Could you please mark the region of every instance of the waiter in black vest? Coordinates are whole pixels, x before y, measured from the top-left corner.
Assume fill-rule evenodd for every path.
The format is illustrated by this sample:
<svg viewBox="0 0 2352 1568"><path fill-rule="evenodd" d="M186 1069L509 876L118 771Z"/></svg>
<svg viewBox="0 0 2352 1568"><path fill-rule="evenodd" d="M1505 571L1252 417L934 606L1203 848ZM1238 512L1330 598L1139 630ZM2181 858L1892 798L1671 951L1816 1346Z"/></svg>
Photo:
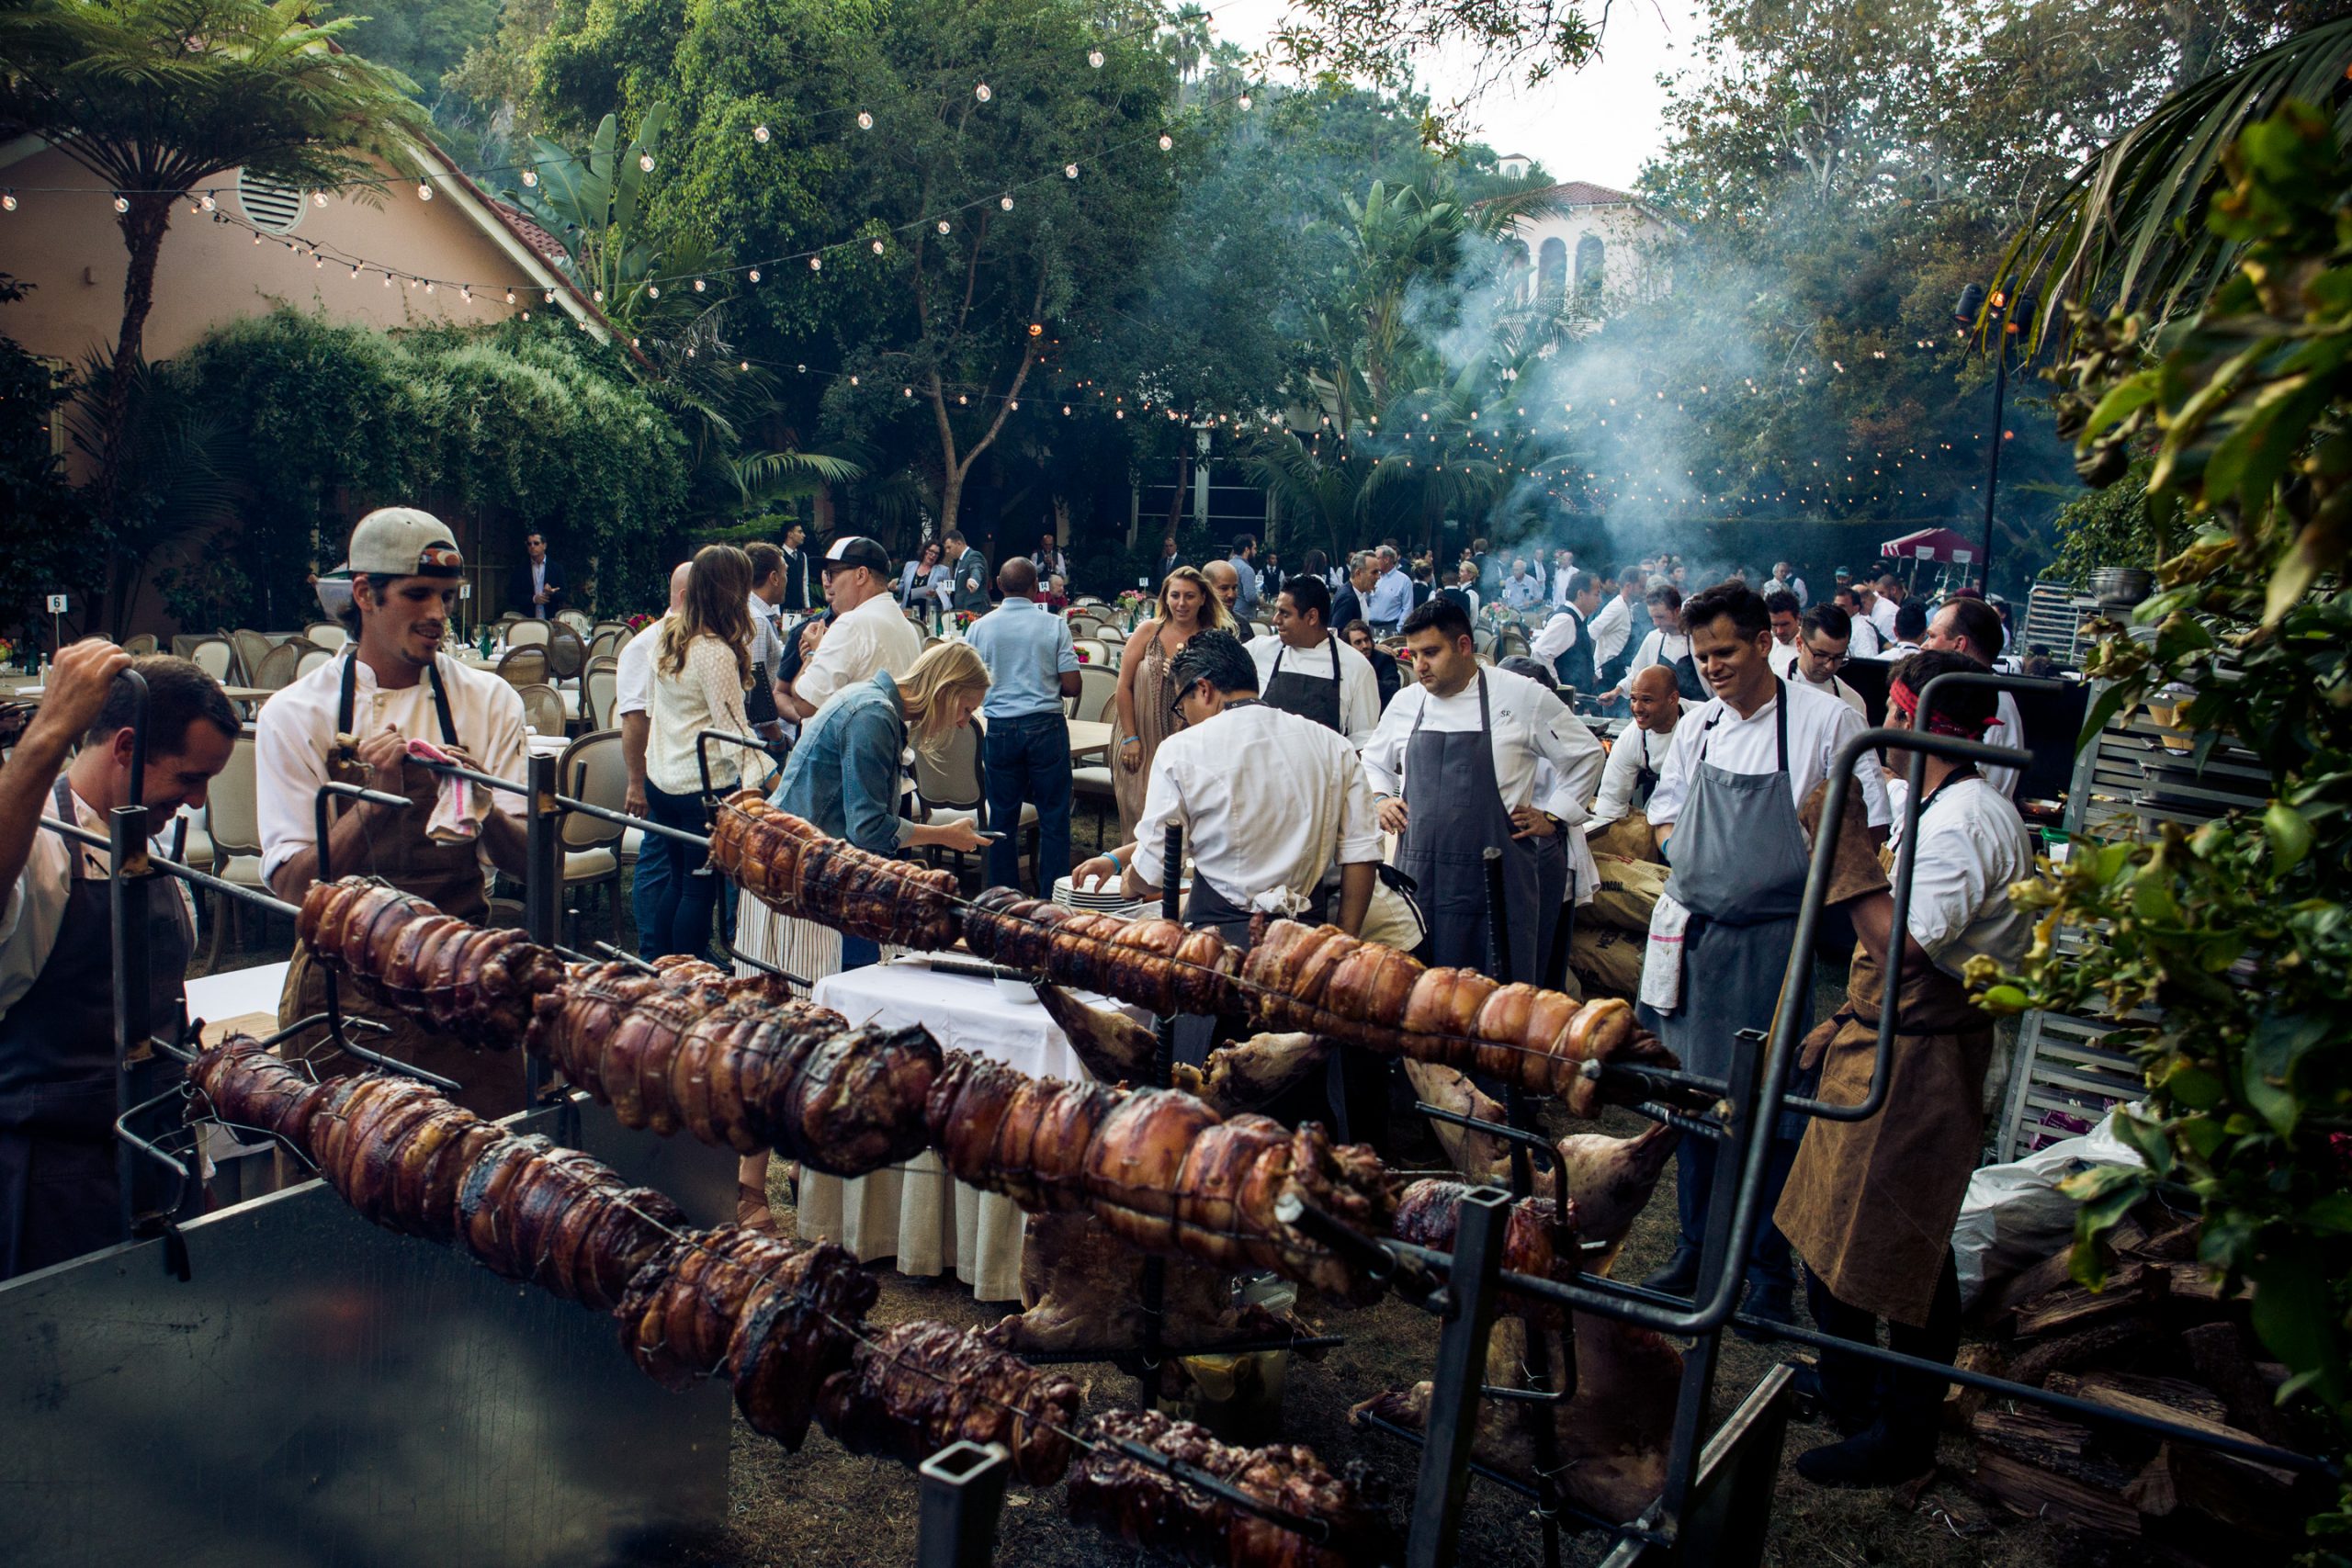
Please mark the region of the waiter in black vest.
<svg viewBox="0 0 2352 1568"><path fill-rule="evenodd" d="M1273 638L1257 638L1245 645L1259 671L1261 698L1267 705L1313 720L1361 745L1368 739L1382 712L1377 680L1370 660L1329 628L1329 589L1318 575L1303 573L1285 581L1276 599Z"/></svg>
<svg viewBox="0 0 2352 1568"><path fill-rule="evenodd" d="M1551 667L1560 686L1575 696L1591 698L1598 694L1599 681L1590 621L1600 607L1602 592L1600 579L1589 571L1572 570L1566 599L1533 640L1530 652Z"/></svg>
<svg viewBox="0 0 2352 1568"><path fill-rule="evenodd" d="M0 1280L125 1240L113 1124L118 1111L110 866L106 853L39 826L44 817L105 835L114 808L131 804L136 688L121 673L135 670L147 683L146 760L137 798L150 809L150 826L166 823L181 806L202 807L209 782L231 759L240 722L218 684L190 661L163 656L134 660L111 644L94 637L60 654L41 705L0 773L0 885L7 897L0 920ZM147 973L132 979L147 987L148 1015L157 1034L175 1042L184 1020L183 979L193 943L193 908L180 884L158 877L147 895Z"/></svg>

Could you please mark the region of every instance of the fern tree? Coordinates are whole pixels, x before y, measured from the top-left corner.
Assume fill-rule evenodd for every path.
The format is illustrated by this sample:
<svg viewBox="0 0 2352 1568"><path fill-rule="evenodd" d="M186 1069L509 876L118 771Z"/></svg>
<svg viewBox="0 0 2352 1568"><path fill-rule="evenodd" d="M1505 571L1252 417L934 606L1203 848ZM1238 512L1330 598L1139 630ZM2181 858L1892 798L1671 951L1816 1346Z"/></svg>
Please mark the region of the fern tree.
<svg viewBox="0 0 2352 1568"><path fill-rule="evenodd" d="M97 393L91 424L98 464L92 489L94 520L109 533L118 525L125 493L124 449L160 251L176 201L237 167L297 189L368 178L378 171L368 160L427 134L426 114L407 96L413 85L398 73L337 50L333 40L354 18L316 23L303 0L12 0L0 13L0 134L36 134L86 168L118 194L119 222L129 254L119 331Z"/></svg>

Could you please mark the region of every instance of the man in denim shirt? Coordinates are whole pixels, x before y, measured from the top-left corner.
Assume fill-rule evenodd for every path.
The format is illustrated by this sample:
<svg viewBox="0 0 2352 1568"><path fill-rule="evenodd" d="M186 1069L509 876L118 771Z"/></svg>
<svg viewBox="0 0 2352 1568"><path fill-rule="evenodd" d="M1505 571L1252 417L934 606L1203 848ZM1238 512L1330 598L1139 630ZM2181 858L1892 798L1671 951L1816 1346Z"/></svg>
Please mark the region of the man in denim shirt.
<svg viewBox="0 0 2352 1568"><path fill-rule="evenodd" d="M1080 688L1080 667L1067 622L1035 602L1038 576L1032 561L1017 556L1004 562L996 578L1003 602L972 626L967 638L989 668L992 682L981 712L987 723L985 750L987 823L1001 835L989 849L988 874L992 885L1017 887L1022 806L1031 802L1037 809L1040 837L1035 868L1039 897L1051 897L1054 881L1070 869L1071 761L1063 698L1077 696Z"/></svg>

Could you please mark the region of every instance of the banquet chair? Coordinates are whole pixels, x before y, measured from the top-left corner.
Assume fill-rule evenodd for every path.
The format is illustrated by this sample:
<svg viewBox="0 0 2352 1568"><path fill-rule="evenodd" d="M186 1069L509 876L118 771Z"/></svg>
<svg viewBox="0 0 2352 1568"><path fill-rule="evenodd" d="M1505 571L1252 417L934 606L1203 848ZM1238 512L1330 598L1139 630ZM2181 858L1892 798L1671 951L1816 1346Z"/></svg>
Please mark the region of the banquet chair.
<svg viewBox="0 0 2352 1568"><path fill-rule="evenodd" d="M620 878L625 828L583 812L565 810L559 822L559 840L563 856L564 916L568 931L580 916L569 897L574 888L608 887L613 942L620 942ZM572 798L616 811L624 809L628 778L617 729L605 729L579 737L569 745L560 758L556 774L559 787Z"/></svg>
<svg viewBox="0 0 2352 1568"><path fill-rule="evenodd" d="M1474 627L1474 649L1476 654L1490 659L1497 658L1497 634L1487 626Z"/></svg>
<svg viewBox="0 0 2352 1568"><path fill-rule="evenodd" d="M535 619L517 619L505 626L505 639L510 649L537 645L544 647L551 641L551 622Z"/></svg>
<svg viewBox="0 0 2352 1568"><path fill-rule="evenodd" d="M548 677L548 660L547 648L523 646L511 648L498 660L496 673L516 686L545 684Z"/></svg>
<svg viewBox="0 0 2352 1568"><path fill-rule="evenodd" d="M587 645L587 655L591 665L600 659L616 658L620 648L625 645L629 634L628 627L606 625L595 629Z"/></svg>
<svg viewBox="0 0 2352 1568"><path fill-rule="evenodd" d="M245 628L238 628L225 633L236 652L237 663L243 683L257 685L259 671L272 647L268 637L260 632Z"/></svg>
<svg viewBox="0 0 2352 1568"><path fill-rule="evenodd" d="M234 740L228 766L209 783L206 826L210 844L212 874L241 886L268 892L261 875L263 848L258 823L254 736L243 733ZM222 896L216 900L212 938L207 960L207 973L218 970L225 934L232 922L242 922L242 901Z"/></svg>
<svg viewBox="0 0 2352 1568"><path fill-rule="evenodd" d="M1093 801L1099 833L1107 826L1108 815L1116 796L1113 769L1115 764L1114 747L1098 763L1072 764L1073 807L1080 797ZM1081 670L1081 690L1075 718L1113 723L1115 734L1116 712L1116 675L1105 671L1109 683L1089 688L1086 679L1095 667Z"/></svg>
<svg viewBox="0 0 2352 1568"><path fill-rule="evenodd" d="M152 655L158 651L158 640L154 634L141 634L129 639L122 645L124 652L135 658Z"/></svg>
<svg viewBox="0 0 2352 1568"><path fill-rule="evenodd" d="M1495 635L1494 655L1498 661L1506 658L1529 655L1531 650L1530 641L1522 629L1506 626Z"/></svg>
<svg viewBox="0 0 2352 1568"><path fill-rule="evenodd" d="M582 697L582 719L591 731L617 726L613 710L617 701L616 684L617 679L616 660L609 657L595 657L591 659L583 674Z"/></svg>
<svg viewBox="0 0 2352 1568"><path fill-rule="evenodd" d="M567 716L562 698L553 686L542 682L517 683L517 691L523 701L526 721L537 734L560 737L567 732Z"/></svg>
<svg viewBox="0 0 2352 1568"><path fill-rule="evenodd" d="M332 650L339 650L346 644L348 637L347 630L339 621L313 621L306 626L302 635L309 640L319 647Z"/></svg>
<svg viewBox="0 0 2352 1568"><path fill-rule="evenodd" d="M569 628L584 640L593 632L594 623L591 617L583 611L574 608L567 608L556 612L554 621Z"/></svg>
<svg viewBox="0 0 2352 1568"><path fill-rule="evenodd" d="M304 654L311 652L326 653L304 638L293 637L270 649L250 674L250 683L260 689L275 692L291 683L301 673L301 660Z"/></svg>
<svg viewBox="0 0 2352 1568"><path fill-rule="evenodd" d="M316 645L302 649L297 667L297 679L323 664L332 661L337 655L337 650Z"/></svg>
<svg viewBox="0 0 2352 1568"><path fill-rule="evenodd" d="M1096 646L1101 649L1103 667L1115 673L1120 669L1124 657L1126 637L1106 628L1104 633L1098 637Z"/></svg>
<svg viewBox="0 0 2352 1568"><path fill-rule="evenodd" d="M1080 688L1070 716L1084 720L1098 720L1104 706L1114 699L1118 680L1116 671L1099 663L1089 663L1080 669Z"/></svg>
<svg viewBox="0 0 2352 1568"><path fill-rule="evenodd" d="M912 746L919 819L931 823L978 822L984 813L985 785L981 761L984 741L983 722L977 716L970 722ZM1023 832L1034 860L1038 819L1035 805L1024 803L1016 830ZM933 845L923 852L935 863L943 852L949 855L959 878L965 868L966 852L943 852Z"/></svg>
<svg viewBox="0 0 2352 1568"><path fill-rule="evenodd" d="M226 637L213 637L200 639L190 649L188 657L217 682L229 685L236 657L234 646Z"/></svg>
<svg viewBox="0 0 2352 1568"><path fill-rule="evenodd" d="M548 640L548 660L552 679L560 682L576 679L584 668L588 655L586 644L579 634L566 623L553 625Z"/></svg>

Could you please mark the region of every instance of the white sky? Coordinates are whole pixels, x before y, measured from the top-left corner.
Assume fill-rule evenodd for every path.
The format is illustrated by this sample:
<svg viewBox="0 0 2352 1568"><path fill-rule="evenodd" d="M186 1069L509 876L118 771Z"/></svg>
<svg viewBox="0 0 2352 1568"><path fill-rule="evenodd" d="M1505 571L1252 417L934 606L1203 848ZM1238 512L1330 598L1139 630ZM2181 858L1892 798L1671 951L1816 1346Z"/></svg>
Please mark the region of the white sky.
<svg viewBox="0 0 2352 1568"><path fill-rule="evenodd" d="M1521 152L1536 157L1557 180L1582 179L1618 188L1630 188L1643 164L1662 144L1664 94L1655 78L1679 70L1694 47L1700 26L1692 0L1613 0L1604 34L1601 58L1574 74L1559 75L1533 89L1519 89L1514 82L1493 89L1468 111L1477 135L1499 153ZM1214 5L1213 22L1218 35L1253 51L1262 46L1283 12L1282 0L1228 0ZM1438 57L1423 64L1420 77L1432 98L1442 103L1460 95L1471 76L1467 62Z"/></svg>

